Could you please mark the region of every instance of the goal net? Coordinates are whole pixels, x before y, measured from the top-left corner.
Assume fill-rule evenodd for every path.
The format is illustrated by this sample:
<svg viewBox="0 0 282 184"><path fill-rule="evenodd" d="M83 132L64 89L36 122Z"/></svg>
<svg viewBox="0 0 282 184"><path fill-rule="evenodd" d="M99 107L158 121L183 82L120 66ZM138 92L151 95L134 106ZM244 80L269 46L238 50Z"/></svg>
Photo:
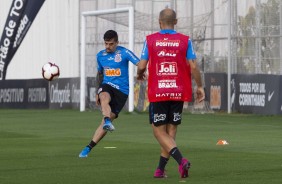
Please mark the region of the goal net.
<svg viewBox="0 0 282 184"><path fill-rule="evenodd" d="M281 30L281 0L247 0L243 1L229 0L165 0L159 1L137 0L132 1L124 0L109 0L105 1L91 0L81 0L81 11L92 9L103 9L106 7L115 7L134 6L134 46L130 49L138 56L140 56L146 35L159 31L158 16L159 12L168 5L172 9L176 10L177 14L178 22L175 29L180 32L189 35L193 42L194 48L196 51L197 59L203 78L208 78L207 75L217 73L224 74L228 73L228 76L223 75L219 81L212 77L206 82L207 90L207 99L205 103L199 104L190 103L186 104L185 108L192 112L210 112L209 106L214 110L224 110L231 107L227 100L231 101L230 84L226 92L225 80L230 81L230 74L272 74L277 75L281 74L282 69L281 54L282 41ZM98 51L104 48L103 37L104 32L108 29L116 29L119 35L120 44L129 48L130 42L129 35L129 11L122 12L111 12L99 14L89 14L84 16L85 22L83 34L85 34L85 42L81 45L84 49L82 57L85 64L82 69L85 80L82 85L86 84L82 90L83 94L82 98L85 99L82 104L84 107L92 109L96 107L93 86L96 73L96 62L95 56ZM146 92L147 85L146 82L135 82L130 96L131 100L126 107L132 106L132 98L134 108L139 111L148 110L148 104ZM214 86L221 86L225 91L215 90ZM219 98L221 93L229 97L222 96ZM135 69L132 69L134 75L136 73Z"/></svg>
<svg viewBox="0 0 282 184"><path fill-rule="evenodd" d="M80 111L85 111L86 107L95 108L96 97L95 81L95 77L97 74L97 69L96 54L100 50L104 49L104 44L103 35L106 30L111 29L118 30L120 44L126 47L133 52L134 48L134 12L132 6L127 8L122 8L103 10L84 12L82 13L81 18L81 55L80 62L81 60L80 71L80 87L81 91L80 98ZM131 62L129 65L129 90L128 107L128 111L132 112L134 109L134 101L133 97L134 81L134 67ZM108 21L99 16L111 14L115 15L121 13L122 15L125 11L127 19L127 22L120 24ZM126 37L123 35L127 35Z"/></svg>
<svg viewBox="0 0 282 184"><path fill-rule="evenodd" d="M104 44L103 35L106 30L112 29L117 31L119 36L119 45L123 46L130 49L139 57L141 53L146 35L159 31L158 16L157 14L150 14L137 11L130 7L131 8L120 8L96 11L92 11L82 12L81 21L81 66L80 70L81 78L81 97L80 110L83 111L86 109L97 109L95 95L96 97L95 80L97 69L96 55L100 50L104 49ZM193 35L194 39L193 41L195 50L201 52L203 48L203 41L205 38L207 26L206 25L209 19L209 14L200 14L202 15L192 17L178 17L177 31L181 32L188 35ZM130 92L128 101L125 107L130 113L132 110L143 111L148 110L147 89L147 82L140 82L135 80L136 67L131 64L129 69L130 73ZM192 108L191 112L195 111L210 112L209 104L206 101L204 105L189 103L184 108L188 110ZM192 25L190 23L191 21L198 22ZM204 57L197 54L198 58ZM199 67L202 68L201 61Z"/></svg>

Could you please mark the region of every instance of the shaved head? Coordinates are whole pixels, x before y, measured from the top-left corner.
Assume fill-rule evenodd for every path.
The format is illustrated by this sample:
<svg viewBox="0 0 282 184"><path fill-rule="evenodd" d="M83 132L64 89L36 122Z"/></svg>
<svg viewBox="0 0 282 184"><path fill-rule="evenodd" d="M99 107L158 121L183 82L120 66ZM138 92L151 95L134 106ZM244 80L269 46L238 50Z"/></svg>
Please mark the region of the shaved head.
<svg viewBox="0 0 282 184"><path fill-rule="evenodd" d="M169 8L166 8L162 10L159 15L159 21L163 23L164 24L168 25L172 25L176 24L176 15L175 11Z"/></svg>

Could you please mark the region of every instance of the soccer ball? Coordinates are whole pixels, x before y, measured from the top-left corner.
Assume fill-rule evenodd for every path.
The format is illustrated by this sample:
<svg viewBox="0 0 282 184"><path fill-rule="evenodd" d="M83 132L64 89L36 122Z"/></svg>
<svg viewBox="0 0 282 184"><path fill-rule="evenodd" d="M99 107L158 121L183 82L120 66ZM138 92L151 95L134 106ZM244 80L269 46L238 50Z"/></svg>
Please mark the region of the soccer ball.
<svg viewBox="0 0 282 184"><path fill-rule="evenodd" d="M43 78L49 81L51 81L58 78L60 74L60 70L58 66L54 63L49 62L45 64L44 64L42 68L42 74Z"/></svg>

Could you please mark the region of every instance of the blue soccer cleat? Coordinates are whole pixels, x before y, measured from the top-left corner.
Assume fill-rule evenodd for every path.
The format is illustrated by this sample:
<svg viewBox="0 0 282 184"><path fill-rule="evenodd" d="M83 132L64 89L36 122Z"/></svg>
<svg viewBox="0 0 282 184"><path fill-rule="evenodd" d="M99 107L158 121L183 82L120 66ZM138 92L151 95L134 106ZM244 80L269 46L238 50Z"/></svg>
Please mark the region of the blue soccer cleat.
<svg viewBox="0 0 282 184"><path fill-rule="evenodd" d="M81 152L79 155L80 158L86 158L91 150L90 149L87 145Z"/></svg>
<svg viewBox="0 0 282 184"><path fill-rule="evenodd" d="M110 131L111 132L115 130L115 128L112 124L112 123L109 118L105 118L103 128L105 131Z"/></svg>

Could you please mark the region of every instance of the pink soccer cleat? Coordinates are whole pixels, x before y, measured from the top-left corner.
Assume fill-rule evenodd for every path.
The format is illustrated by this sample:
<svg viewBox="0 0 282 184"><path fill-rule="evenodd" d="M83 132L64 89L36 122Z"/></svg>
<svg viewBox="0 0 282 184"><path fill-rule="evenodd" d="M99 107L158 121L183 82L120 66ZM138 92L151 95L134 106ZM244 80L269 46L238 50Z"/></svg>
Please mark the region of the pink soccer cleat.
<svg viewBox="0 0 282 184"><path fill-rule="evenodd" d="M179 171L181 178L187 178L189 176L188 171L190 167L191 164L190 163L187 159L183 158L182 159L181 164L179 166Z"/></svg>
<svg viewBox="0 0 282 184"><path fill-rule="evenodd" d="M162 169L157 169L154 174L154 178L167 178L167 174L166 176L165 171L160 170Z"/></svg>

